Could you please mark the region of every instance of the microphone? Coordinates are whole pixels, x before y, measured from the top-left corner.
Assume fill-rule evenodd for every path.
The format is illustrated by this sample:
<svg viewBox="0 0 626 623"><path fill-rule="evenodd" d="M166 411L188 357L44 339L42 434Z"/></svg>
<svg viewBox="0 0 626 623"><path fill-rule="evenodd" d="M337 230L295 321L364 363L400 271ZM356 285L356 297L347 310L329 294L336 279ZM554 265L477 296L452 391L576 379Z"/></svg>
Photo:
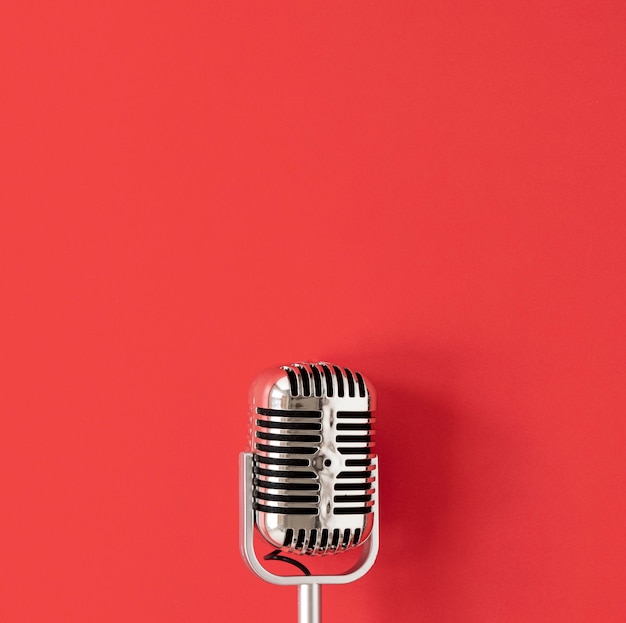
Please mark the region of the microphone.
<svg viewBox="0 0 626 623"><path fill-rule="evenodd" d="M241 546L244 559L252 570L265 580L278 584L300 584L300 621L319 621L319 585L346 583L363 576L372 566L378 550L377 458L373 451L374 421L372 413L376 408L376 394L372 385L358 372L326 362L300 363L265 370L255 379L250 392L250 451L242 454ZM270 573L259 563L251 536L255 528L275 550L264 558L292 562L307 574L308 570L300 561L308 557L335 554L363 546L360 561L344 575L281 576ZM284 554L295 555L298 561L286 558Z"/></svg>

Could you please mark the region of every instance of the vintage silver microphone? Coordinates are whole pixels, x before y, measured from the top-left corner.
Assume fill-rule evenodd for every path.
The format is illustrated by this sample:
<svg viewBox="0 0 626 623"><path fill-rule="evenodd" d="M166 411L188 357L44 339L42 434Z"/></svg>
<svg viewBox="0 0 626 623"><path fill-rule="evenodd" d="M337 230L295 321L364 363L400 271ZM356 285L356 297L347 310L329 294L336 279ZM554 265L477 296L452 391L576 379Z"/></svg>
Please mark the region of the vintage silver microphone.
<svg viewBox="0 0 626 623"><path fill-rule="evenodd" d="M257 377L250 391L250 451L241 454L241 549L245 562L259 577L275 584L299 586L299 623L319 623L321 619L320 585L348 583L362 577L373 565L378 550L377 473L377 458L373 451L373 412L376 407L376 395L372 386L360 373L325 362L295 364L266 370ZM257 558L253 543L255 526L275 550L265 559L285 560L285 554L296 555L296 560L286 559L309 574L302 562L308 557L339 553L362 546L360 559L352 569L341 575L278 575L268 572Z"/></svg>

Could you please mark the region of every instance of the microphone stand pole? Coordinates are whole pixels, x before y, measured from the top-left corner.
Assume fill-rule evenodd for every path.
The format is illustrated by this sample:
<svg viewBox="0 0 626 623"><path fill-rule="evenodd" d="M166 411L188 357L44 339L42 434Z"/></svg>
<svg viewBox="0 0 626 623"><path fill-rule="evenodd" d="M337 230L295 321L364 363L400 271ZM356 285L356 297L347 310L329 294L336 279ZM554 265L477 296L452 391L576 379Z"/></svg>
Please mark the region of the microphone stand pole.
<svg viewBox="0 0 626 623"><path fill-rule="evenodd" d="M321 623L321 588L320 584L300 584L298 587L298 610L299 614L298 623Z"/></svg>

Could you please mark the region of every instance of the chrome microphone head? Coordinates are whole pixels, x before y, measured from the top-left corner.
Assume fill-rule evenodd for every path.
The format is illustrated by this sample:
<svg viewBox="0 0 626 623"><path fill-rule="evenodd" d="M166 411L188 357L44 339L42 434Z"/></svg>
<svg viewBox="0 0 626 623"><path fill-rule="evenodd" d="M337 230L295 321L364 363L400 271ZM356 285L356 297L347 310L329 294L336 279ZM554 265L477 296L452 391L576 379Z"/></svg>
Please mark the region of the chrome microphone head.
<svg viewBox="0 0 626 623"><path fill-rule="evenodd" d="M373 525L375 481L372 412L376 407L376 394L372 386L360 373L325 362L313 363L300 363L267 370L260 374L252 385L250 396L251 426L251 451L253 458L253 500L256 526L268 542L278 549L298 554L320 555L344 551L364 543L371 534Z"/></svg>

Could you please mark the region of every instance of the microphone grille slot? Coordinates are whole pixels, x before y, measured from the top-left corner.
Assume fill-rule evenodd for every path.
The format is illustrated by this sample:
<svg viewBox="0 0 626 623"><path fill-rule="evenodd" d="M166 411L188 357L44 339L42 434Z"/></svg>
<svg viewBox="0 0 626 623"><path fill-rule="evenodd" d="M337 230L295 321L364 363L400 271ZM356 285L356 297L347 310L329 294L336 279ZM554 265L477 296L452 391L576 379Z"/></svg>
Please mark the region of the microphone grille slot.
<svg viewBox="0 0 626 623"><path fill-rule="evenodd" d="M297 365L296 367L299 371L302 384L302 396L310 396L310 392L311 380L309 376L308 370L306 370L302 365Z"/></svg>
<svg viewBox="0 0 626 623"><path fill-rule="evenodd" d="M283 547L290 547L293 539L294 530L291 528L287 528L285 534L285 538L283 543Z"/></svg>
<svg viewBox="0 0 626 623"><path fill-rule="evenodd" d="M359 394L362 398L366 396L366 389L365 382L362 376L359 372L355 372L356 377L359 388Z"/></svg>
<svg viewBox="0 0 626 623"><path fill-rule="evenodd" d="M328 541L329 532L327 528L323 528L321 535L320 546L319 545L320 550L324 550L325 551L327 547Z"/></svg>
<svg viewBox="0 0 626 623"><path fill-rule="evenodd" d="M299 531L298 529L298 535L297 540L295 546L296 549L302 549L303 544L305 539L306 533L304 529L300 529Z"/></svg>
<svg viewBox="0 0 626 623"><path fill-rule="evenodd" d="M337 382L337 394L340 398L344 396L344 389L343 376L341 371L338 366L332 366L335 373L335 377Z"/></svg>
<svg viewBox="0 0 626 623"><path fill-rule="evenodd" d="M322 371L323 371L326 384L326 392L328 397L333 397L334 390L333 375L329 368L326 364L321 364Z"/></svg>
<svg viewBox="0 0 626 623"><path fill-rule="evenodd" d="M290 385L290 389L292 396L297 396L299 392L298 391L298 383L297 378L295 372L291 368L287 367L283 367L287 374L289 381Z"/></svg>
<svg viewBox="0 0 626 623"><path fill-rule="evenodd" d="M350 397L354 397L355 395L355 388L354 379L351 372L348 368L345 368L346 377L348 385L348 393Z"/></svg>
<svg viewBox="0 0 626 623"><path fill-rule="evenodd" d="M311 368L313 376L314 385L315 391L315 396L322 396L322 383L320 371L316 365L312 365Z"/></svg>

